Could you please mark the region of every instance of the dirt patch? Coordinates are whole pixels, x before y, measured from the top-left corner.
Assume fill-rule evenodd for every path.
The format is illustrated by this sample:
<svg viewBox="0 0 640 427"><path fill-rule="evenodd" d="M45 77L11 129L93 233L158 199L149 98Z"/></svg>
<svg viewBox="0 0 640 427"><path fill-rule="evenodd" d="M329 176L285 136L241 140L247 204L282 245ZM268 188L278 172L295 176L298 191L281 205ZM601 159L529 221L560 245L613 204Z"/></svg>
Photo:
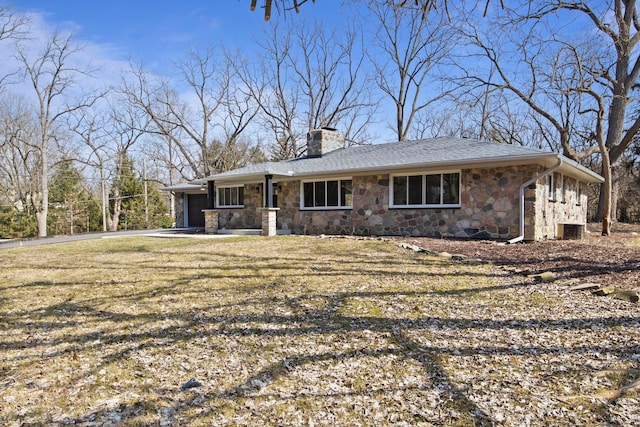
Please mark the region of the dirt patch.
<svg viewBox="0 0 640 427"><path fill-rule="evenodd" d="M491 261L496 265L515 268L524 273L536 274L551 270L558 277L568 279L572 278L628 290L640 289L640 224L615 224L611 235L607 237L600 236L600 224L589 224L585 239L581 240L567 240L532 242L509 245L503 242L422 238L411 239L413 243L434 251L458 254Z"/></svg>

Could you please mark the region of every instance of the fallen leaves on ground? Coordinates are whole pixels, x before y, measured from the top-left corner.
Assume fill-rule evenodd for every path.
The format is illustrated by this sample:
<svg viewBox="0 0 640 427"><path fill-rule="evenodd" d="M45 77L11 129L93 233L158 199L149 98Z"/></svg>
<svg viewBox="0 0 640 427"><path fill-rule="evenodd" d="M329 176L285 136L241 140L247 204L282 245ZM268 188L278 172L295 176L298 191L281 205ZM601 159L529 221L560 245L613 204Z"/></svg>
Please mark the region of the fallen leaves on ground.
<svg viewBox="0 0 640 427"><path fill-rule="evenodd" d="M589 224L586 238L582 240L554 240L523 243L508 245L504 242L471 240L455 240L420 238L408 240L433 251L462 254L474 258L481 258L497 265L511 267L519 271L533 274L548 271L563 279L573 279L626 290L640 290L640 224L632 224L614 223L612 235L605 237L601 236L598 224Z"/></svg>
<svg viewBox="0 0 640 427"><path fill-rule="evenodd" d="M408 252L389 241L342 239L292 237L210 240L126 238L3 251L3 269L0 273L0 425L397 425L634 425L640 417L637 382L640 377L640 323L636 305L613 299L579 298L554 283L538 283L490 265L465 265L446 259ZM201 385L183 388L192 378Z"/></svg>

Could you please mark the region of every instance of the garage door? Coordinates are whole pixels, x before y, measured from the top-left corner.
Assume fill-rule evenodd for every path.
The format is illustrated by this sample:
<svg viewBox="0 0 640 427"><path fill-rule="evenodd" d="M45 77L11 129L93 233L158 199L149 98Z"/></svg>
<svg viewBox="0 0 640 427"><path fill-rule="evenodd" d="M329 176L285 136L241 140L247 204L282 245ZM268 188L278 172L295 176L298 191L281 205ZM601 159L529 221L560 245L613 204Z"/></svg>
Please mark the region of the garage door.
<svg viewBox="0 0 640 427"><path fill-rule="evenodd" d="M188 214L187 216L188 222L185 226L192 227L205 227L205 219L204 214L201 210L206 209L207 205L207 194L190 194L192 195L187 195L188 199Z"/></svg>

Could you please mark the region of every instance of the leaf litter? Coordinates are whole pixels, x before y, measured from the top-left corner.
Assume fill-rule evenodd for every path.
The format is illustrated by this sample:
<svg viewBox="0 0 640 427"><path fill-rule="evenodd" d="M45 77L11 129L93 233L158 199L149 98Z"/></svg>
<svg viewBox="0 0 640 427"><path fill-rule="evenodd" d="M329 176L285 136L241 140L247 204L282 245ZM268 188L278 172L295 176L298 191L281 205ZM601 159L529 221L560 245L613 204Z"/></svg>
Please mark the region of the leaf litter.
<svg viewBox="0 0 640 427"><path fill-rule="evenodd" d="M0 424L5 425L447 425L637 425L640 418L637 381L640 376L640 322L636 305L610 298L580 298L554 283L539 283L491 265L466 265L447 259L406 251L387 241L291 237L214 240L114 239L4 251L0 280Z"/></svg>

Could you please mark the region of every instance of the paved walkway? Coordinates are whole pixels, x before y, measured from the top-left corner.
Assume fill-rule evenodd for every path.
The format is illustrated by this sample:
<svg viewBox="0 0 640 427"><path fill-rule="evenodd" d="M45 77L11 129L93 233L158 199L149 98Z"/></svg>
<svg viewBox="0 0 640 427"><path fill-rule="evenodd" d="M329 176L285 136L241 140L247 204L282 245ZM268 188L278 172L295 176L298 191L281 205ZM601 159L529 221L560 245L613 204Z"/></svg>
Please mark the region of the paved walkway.
<svg viewBox="0 0 640 427"><path fill-rule="evenodd" d="M136 236L147 236L163 238L190 238L203 239L220 238L237 237L237 235L231 234L204 234L193 229L155 229L153 230L134 230L111 232L88 233L82 234L41 238L25 239L0 239L0 249L8 249L26 246L34 246L95 239L127 237Z"/></svg>

